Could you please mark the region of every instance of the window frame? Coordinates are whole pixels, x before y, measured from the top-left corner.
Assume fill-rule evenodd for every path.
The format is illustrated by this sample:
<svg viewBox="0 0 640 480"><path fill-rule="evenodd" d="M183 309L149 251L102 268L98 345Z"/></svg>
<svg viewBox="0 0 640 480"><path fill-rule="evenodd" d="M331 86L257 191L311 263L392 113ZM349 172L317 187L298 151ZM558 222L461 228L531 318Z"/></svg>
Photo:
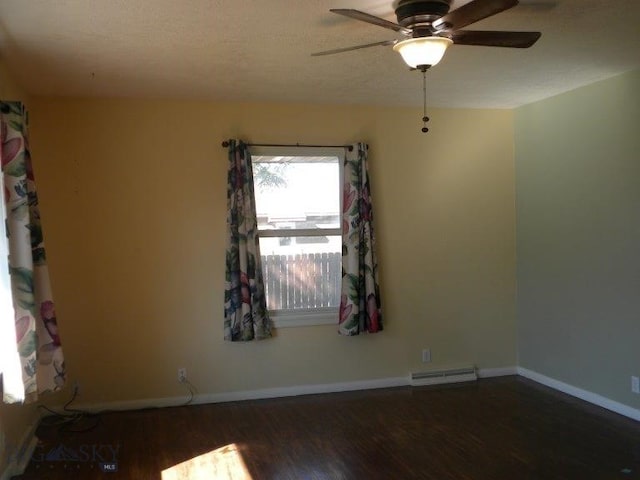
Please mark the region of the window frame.
<svg viewBox="0 0 640 480"><path fill-rule="evenodd" d="M337 236L341 238L342 233L343 201L342 195L344 176L344 165L346 157L346 149L341 147L295 147L253 146L249 149L251 156L252 168L254 164L253 158L259 156L338 157L338 178L339 215L337 228L308 228L286 229L287 236L288 237ZM338 325L339 319L339 306L337 307L322 307L303 309L267 309L273 326L277 328L329 325ZM257 229L257 238L285 238L281 233L285 229Z"/></svg>

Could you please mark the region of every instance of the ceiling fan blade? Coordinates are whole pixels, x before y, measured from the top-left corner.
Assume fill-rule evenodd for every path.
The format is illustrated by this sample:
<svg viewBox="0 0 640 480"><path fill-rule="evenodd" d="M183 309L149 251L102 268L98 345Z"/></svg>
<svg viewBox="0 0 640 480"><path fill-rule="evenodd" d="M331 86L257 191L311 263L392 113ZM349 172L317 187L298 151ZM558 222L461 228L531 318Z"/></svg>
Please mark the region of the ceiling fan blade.
<svg viewBox="0 0 640 480"><path fill-rule="evenodd" d="M330 9L331 12L379 26L399 32L405 35L411 35L411 30L397 24L355 9Z"/></svg>
<svg viewBox="0 0 640 480"><path fill-rule="evenodd" d="M532 46L541 36L541 32L521 32L499 31L484 31L462 30L452 31L451 38L455 44L464 45L491 46L498 47L527 48Z"/></svg>
<svg viewBox="0 0 640 480"><path fill-rule="evenodd" d="M432 23L432 27L436 32L450 30L456 30L513 7L518 4L518 0L474 0L450 12Z"/></svg>
<svg viewBox="0 0 640 480"><path fill-rule="evenodd" d="M398 40L388 40L386 41L376 42L362 45L331 50L319 52L311 54L311 56L322 56L335 54L345 52L361 49L377 46L385 46L394 45Z"/></svg>

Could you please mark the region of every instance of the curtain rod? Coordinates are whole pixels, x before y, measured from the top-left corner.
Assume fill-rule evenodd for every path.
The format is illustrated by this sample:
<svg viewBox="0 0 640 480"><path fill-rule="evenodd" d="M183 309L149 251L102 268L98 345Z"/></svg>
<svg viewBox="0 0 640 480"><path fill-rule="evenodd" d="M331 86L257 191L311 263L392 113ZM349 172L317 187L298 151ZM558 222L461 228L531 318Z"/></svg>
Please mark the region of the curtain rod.
<svg viewBox="0 0 640 480"><path fill-rule="evenodd" d="M349 151L353 151L353 145L323 145L301 144L298 143L294 144L276 144L254 143L247 143L247 146L273 147L292 147L325 148L344 148ZM227 148L229 145L229 141L222 141L222 147Z"/></svg>

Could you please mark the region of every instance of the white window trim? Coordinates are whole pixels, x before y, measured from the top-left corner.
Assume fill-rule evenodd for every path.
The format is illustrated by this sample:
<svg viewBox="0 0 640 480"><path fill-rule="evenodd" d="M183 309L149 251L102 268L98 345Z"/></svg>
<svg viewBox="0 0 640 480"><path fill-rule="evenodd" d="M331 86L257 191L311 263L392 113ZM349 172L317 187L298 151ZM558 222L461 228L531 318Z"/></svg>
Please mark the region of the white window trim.
<svg viewBox="0 0 640 480"><path fill-rule="evenodd" d="M324 307L312 309L269 310L269 315L274 328L304 327L326 325L338 325L339 319L339 308ZM252 156L334 156L338 158L339 168L339 210L342 216L342 188L344 176L344 162L346 158L346 152L344 148L326 147L260 147L254 146L249 149ZM288 236L308 236L341 235L341 228L335 229L292 229L287 231ZM282 230L259 230L258 237L282 237ZM339 219L341 226L342 218Z"/></svg>
<svg viewBox="0 0 640 480"><path fill-rule="evenodd" d="M338 325L339 308L318 308L317 309L293 310L273 310L269 311L270 318L274 327L281 328L326 325Z"/></svg>
<svg viewBox="0 0 640 480"><path fill-rule="evenodd" d="M258 230L258 237L267 238L299 237L320 237L329 235L334 236L341 236L341 228L316 228L314 229L284 229L262 230Z"/></svg>

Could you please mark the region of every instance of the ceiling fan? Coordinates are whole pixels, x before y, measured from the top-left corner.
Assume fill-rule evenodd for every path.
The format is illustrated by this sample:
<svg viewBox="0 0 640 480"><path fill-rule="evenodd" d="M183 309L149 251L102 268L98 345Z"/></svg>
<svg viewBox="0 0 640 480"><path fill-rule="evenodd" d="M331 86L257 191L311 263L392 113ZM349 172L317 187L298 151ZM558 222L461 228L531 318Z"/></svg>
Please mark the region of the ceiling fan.
<svg viewBox="0 0 640 480"><path fill-rule="evenodd" d="M474 0L450 12L451 0L399 0L395 9L398 24L355 9L330 9L331 12L396 31L406 38L402 40L396 39L314 53L312 56L323 56L376 46L393 46L394 51L398 51L410 67L422 70L438 64L450 44L520 48L529 48L541 37L541 32L484 31L460 29L473 23L511 8L518 4L518 0Z"/></svg>
<svg viewBox="0 0 640 480"><path fill-rule="evenodd" d="M427 133L426 123L429 119L426 115L426 70L435 65L441 60L448 47L453 44L464 45L521 48L529 48L542 36L540 32L489 31L471 30L461 30L467 26L518 5L518 0L474 0L450 12L451 0L399 0L395 9L397 23L354 9L330 9L331 12L395 31L406 38L382 41L351 47L342 48L315 53L311 56L323 56L377 46L393 46L394 51L398 52L409 67L423 72L423 87L425 102L425 111L423 132Z"/></svg>

